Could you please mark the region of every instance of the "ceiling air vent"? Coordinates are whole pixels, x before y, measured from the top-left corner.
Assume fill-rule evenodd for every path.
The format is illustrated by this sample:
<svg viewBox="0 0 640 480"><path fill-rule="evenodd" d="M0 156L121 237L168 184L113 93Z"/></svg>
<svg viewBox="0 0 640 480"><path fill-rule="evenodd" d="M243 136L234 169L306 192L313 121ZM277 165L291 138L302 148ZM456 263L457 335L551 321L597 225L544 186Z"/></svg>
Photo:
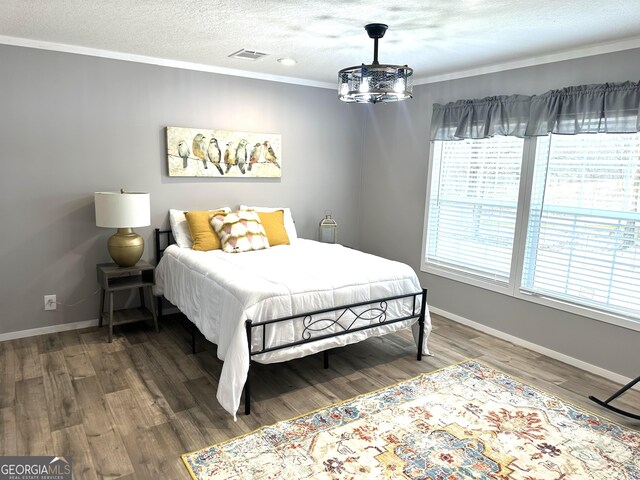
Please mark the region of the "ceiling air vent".
<svg viewBox="0 0 640 480"><path fill-rule="evenodd" d="M250 50L242 49L230 55L228 57L254 61L259 59L268 55L269 54L261 52Z"/></svg>

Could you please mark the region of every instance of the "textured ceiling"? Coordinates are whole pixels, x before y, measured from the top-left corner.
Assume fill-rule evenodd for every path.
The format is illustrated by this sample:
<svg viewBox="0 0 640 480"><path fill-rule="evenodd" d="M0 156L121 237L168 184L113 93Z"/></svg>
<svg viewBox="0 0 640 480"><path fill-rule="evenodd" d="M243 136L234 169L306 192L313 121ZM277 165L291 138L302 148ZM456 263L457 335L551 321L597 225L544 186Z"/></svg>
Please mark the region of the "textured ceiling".
<svg viewBox="0 0 640 480"><path fill-rule="evenodd" d="M417 83L466 71L482 71L557 58L567 58L640 46L640 0L558 0L554 1L492 0L407 0L400 2L388 0L361 1L351 0L251 0L218 1L186 0L1 0L0 5L0 43L35 46L110 56L109 52L196 64L192 65L245 71L268 76L290 77L304 83L334 85L338 69L372 61L373 44L362 27L371 22L387 23L390 29L380 43L379 59L381 63L407 64L414 68ZM270 54L255 62L227 57L242 48ZM299 62L289 68L276 62L282 57L292 57Z"/></svg>

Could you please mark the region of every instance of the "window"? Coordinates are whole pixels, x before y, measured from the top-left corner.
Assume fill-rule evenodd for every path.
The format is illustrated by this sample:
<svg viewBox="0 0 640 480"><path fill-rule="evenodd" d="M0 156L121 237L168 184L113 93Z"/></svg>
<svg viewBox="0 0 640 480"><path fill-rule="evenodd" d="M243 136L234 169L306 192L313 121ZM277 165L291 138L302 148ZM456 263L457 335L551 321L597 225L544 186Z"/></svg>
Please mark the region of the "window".
<svg viewBox="0 0 640 480"><path fill-rule="evenodd" d="M583 134L570 136L554 135L539 138L531 198L521 291L536 294L616 313L640 317L640 136L636 134Z"/></svg>
<svg viewBox="0 0 640 480"><path fill-rule="evenodd" d="M603 134L551 135L531 138L502 137L457 141L432 141L433 156L428 186L424 246L423 270L518 297L640 329L640 134Z"/></svg>
<svg viewBox="0 0 640 480"><path fill-rule="evenodd" d="M425 259L427 265L472 276L500 285L509 284L523 148L523 139L503 136L488 139L447 142L435 142L434 147L432 174L433 181L430 189Z"/></svg>

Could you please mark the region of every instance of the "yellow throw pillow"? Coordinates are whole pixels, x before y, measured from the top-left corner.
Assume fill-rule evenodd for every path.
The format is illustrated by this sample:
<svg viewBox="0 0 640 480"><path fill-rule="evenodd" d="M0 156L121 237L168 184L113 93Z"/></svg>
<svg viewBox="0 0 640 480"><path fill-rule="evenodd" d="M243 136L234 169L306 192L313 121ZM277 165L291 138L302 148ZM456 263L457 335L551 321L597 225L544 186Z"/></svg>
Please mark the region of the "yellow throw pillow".
<svg viewBox="0 0 640 480"><path fill-rule="evenodd" d="M218 213L211 218L211 225L219 237L221 242L223 251L229 253L238 253L269 248L269 242L264 229L256 212L252 210L245 210L227 213L222 212Z"/></svg>
<svg viewBox="0 0 640 480"><path fill-rule="evenodd" d="M185 213L185 217L188 224L193 242L192 250L207 251L221 249L221 242L218 236L214 230L210 222L211 217L219 213L225 213L222 211L190 211Z"/></svg>
<svg viewBox="0 0 640 480"><path fill-rule="evenodd" d="M284 225L284 210L279 210L271 212L257 212L266 233L270 246L283 245L291 244Z"/></svg>

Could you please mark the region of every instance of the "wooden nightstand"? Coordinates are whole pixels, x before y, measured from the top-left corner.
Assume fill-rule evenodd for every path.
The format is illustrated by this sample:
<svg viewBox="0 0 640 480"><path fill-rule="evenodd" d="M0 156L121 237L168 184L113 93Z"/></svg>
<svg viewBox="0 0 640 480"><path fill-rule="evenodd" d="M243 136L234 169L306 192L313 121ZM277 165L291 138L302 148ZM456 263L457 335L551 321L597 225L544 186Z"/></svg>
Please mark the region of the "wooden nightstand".
<svg viewBox="0 0 640 480"><path fill-rule="evenodd" d="M159 331L158 322L154 306L152 290L154 283L154 275L155 267L147 262L142 260L132 267L120 267L114 263L97 264L97 275L101 290L99 321L99 326L102 326L103 319L108 313L109 337L109 343L112 343L113 331L113 326L139 321L152 319L157 333ZM140 299L140 307L114 310L113 301L114 293L120 291L128 291L138 288ZM105 312L105 298L108 294L108 312ZM148 294L148 309L145 305L145 289Z"/></svg>

